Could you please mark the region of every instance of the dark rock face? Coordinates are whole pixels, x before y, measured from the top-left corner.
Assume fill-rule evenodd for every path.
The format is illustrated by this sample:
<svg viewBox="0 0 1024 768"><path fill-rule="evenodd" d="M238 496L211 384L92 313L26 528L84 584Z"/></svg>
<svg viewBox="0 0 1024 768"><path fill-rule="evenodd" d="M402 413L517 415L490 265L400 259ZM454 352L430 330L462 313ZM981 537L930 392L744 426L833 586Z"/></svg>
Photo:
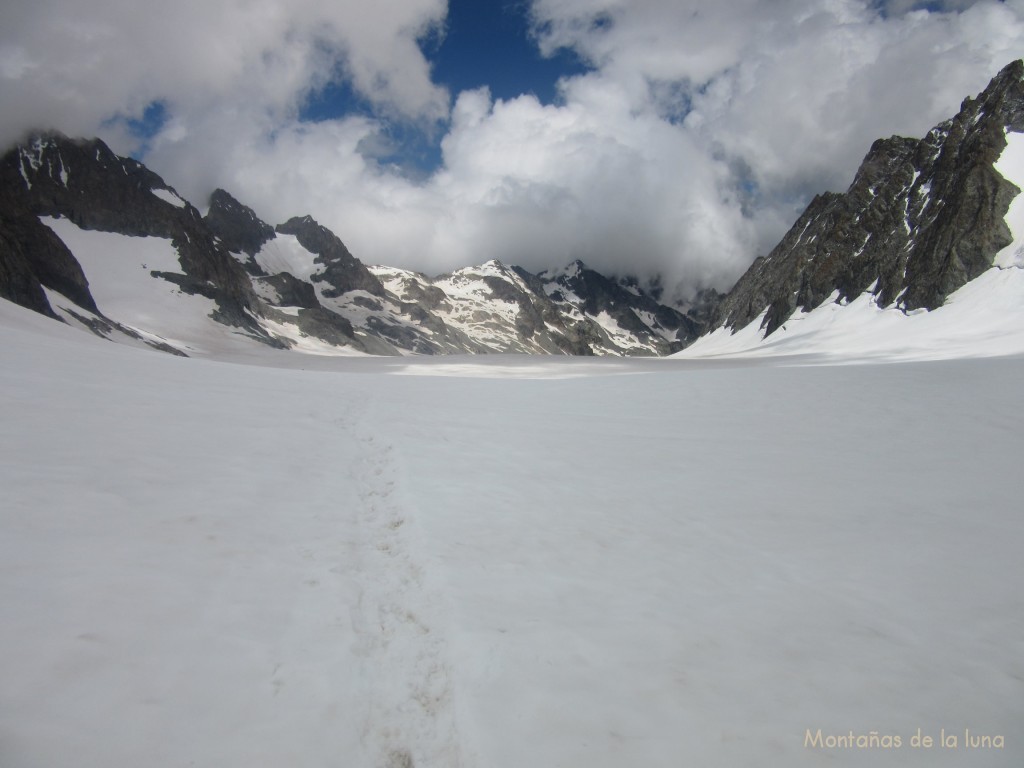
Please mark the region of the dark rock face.
<svg viewBox="0 0 1024 768"><path fill-rule="evenodd" d="M384 296L384 288L378 279L357 259L352 255L340 239L328 229L318 224L311 216L293 218L277 227L278 233L294 235L305 249L317 255L315 263L324 265L324 270L310 278L316 282L325 282L331 287L323 291L325 297L335 297L352 290L363 290L377 296Z"/></svg>
<svg viewBox="0 0 1024 768"><path fill-rule="evenodd" d="M337 346L348 346L353 344L355 334L352 324L345 318L320 306L302 309L298 312L298 325L301 332L315 337ZM361 345L355 344L354 346L361 347Z"/></svg>
<svg viewBox="0 0 1024 768"><path fill-rule="evenodd" d="M1006 67L977 99L967 99L956 116L934 128L923 140L895 137L874 142L849 189L844 194L826 193L815 198L780 243L767 257L759 257L712 313L710 327L742 328L767 309L762 327L771 334L797 310L811 311L838 290L840 300L851 299L871 289L881 307L895 304L906 310L940 307L948 295L989 268L998 251L1013 241L1003 219L1018 190L992 167L1006 145L1005 131L1024 131L1024 62L1018 61Z"/></svg>
<svg viewBox="0 0 1024 768"><path fill-rule="evenodd" d="M204 220L209 229L218 237L225 248L232 252L245 254L250 257L249 262L243 264L250 273L259 276L264 274L253 259L263 246L275 236L274 228L258 218L253 210L239 202L227 192L218 188L211 194L209 210Z"/></svg>
<svg viewBox="0 0 1024 768"><path fill-rule="evenodd" d="M284 272L273 276L257 278L260 282L270 286L276 293L279 298L276 303L281 306L299 307L305 309L315 309L321 306L316 296L315 290L311 284L300 280L289 273Z"/></svg>
<svg viewBox="0 0 1024 768"><path fill-rule="evenodd" d="M12 236L10 229L12 225L11 221L0 218L0 296L22 306L50 317L55 317L42 286L43 285L33 266L33 261L25 252L25 244Z"/></svg>
<svg viewBox="0 0 1024 768"><path fill-rule="evenodd" d="M57 158L59 165L54 169L52 159L45 150L48 139L38 138L32 144L38 155L25 157L26 150L22 148L9 151L0 160L0 296L31 309L56 318L43 291L43 286L63 293L84 308L95 313L97 309L81 267L60 240L38 218L38 210L55 196L46 183L51 174L60 179L67 171L61 158ZM36 180L34 194L32 180Z"/></svg>
<svg viewBox="0 0 1024 768"><path fill-rule="evenodd" d="M61 240L34 216L9 210L0 212L0 296L20 305L55 318L42 286L61 292L80 306L94 313L98 311L81 267Z"/></svg>
<svg viewBox="0 0 1024 768"><path fill-rule="evenodd" d="M179 254L179 262L188 280L179 281L184 289L205 294L217 301L216 319L245 329L259 337L266 337L253 316L260 307L244 269L217 241L195 208L182 199L154 173L132 159L117 156L100 140L72 140L56 133L38 135L0 157L0 209L4 217L4 234L7 242L16 244L11 261L20 275L26 266L36 282L59 291L89 311L98 312L78 264L67 250L38 220L39 216L65 217L81 228L139 236L169 238ZM13 290L4 298L34 300L23 290Z"/></svg>

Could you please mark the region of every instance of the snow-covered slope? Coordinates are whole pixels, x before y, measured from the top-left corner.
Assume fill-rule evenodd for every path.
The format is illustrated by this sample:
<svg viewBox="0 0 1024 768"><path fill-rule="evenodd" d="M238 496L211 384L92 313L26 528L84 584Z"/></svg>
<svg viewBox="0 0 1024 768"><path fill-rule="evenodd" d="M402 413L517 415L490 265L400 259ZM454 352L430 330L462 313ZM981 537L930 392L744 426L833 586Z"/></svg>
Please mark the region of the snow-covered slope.
<svg viewBox="0 0 1024 768"><path fill-rule="evenodd" d="M1001 267L1024 267L1024 194L1018 194L1011 203L1004 219L1011 233L1012 242L997 254L993 265ZM1006 136L1007 145L994 165L1002 177L1024 192L1024 133L1007 131Z"/></svg>
<svg viewBox="0 0 1024 768"><path fill-rule="evenodd" d="M252 345L252 337L240 335L237 329L215 321L211 315L217 310L215 301L204 296L183 291L180 285L163 278L153 276L153 272L184 277L179 262L179 254L170 239L152 236L134 237L116 233L83 229L64 218L42 217L41 222L54 232L75 256L89 282L89 288L103 314L89 312L58 291L47 289L47 296L52 309L70 325L100 332L113 340L134 345L160 346L189 355L228 355ZM115 319L116 325L106 325L106 319Z"/></svg>
<svg viewBox="0 0 1024 768"><path fill-rule="evenodd" d="M41 134L0 156L0 296L118 341L152 346L181 354L210 354L227 347L264 345L316 355L494 353L661 355L680 349L698 332L696 323L676 310L660 305L638 288L626 292L609 279L587 270L596 289L579 306L552 298L544 280L521 269L490 262L436 278L381 266L373 274L334 234L306 215L272 227L222 189L212 193L205 217L138 161L118 157L99 141L72 140L57 134Z"/></svg>
<svg viewBox="0 0 1024 768"><path fill-rule="evenodd" d="M840 300L836 293L811 312L797 312L767 337L763 326L763 314L734 334L723 327L704 337L674 357L691 359L722 357L812 356L822 361L840 362L932 360L1024 354L1024 269L1017 267L993 268L949 296L943 306L930 311L920 309L909 313L895 307L879 308L874 294L868 292L849 302Z"/></svg>
<svg viewBox="0 0 1024 768"><path fill-rule="evenodd" d="M352 768L515 768L545 766L1007 766L1024 764L1024 593L1020 588L1024 522L1019 510L1022 357L883 365L798 367L773 361L591 360L513 356L425 358L307 358L264 350L262 363L318 366L310 371L177 358L110 344L0 300L1 370L0 503L0 763L6 766L344 766ZM823 738L900 737L899 749L813 746L819 728ZM912 748L916 730L957 735L958 749ZM998 739L1003 748L969 749L964 732Z"/></svg>

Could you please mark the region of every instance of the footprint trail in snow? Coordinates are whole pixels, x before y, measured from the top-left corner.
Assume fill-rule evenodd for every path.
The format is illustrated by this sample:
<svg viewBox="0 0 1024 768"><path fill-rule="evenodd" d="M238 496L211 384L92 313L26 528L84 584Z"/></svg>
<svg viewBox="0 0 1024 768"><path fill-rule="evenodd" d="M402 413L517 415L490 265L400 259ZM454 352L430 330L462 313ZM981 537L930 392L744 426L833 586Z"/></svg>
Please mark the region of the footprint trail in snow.
<svg viewBox="0 0 1024 768"><path fill-rule="evenodd" d="M366 424L367 401L356 406L363 413L351 424L360 455L352 470L359 497L356 543L358 601L351 609L351 622L356 635L355 654L364 661L362 683L365 696L365 721L362 727L362 741L377 768L427 768L431 766L454 768L467 765L456 722L448 649L443 629L444 610L440 594L430 587L420 553L422 549L411 506L402 494L401 477L393 446L375 436Z"/></svg>

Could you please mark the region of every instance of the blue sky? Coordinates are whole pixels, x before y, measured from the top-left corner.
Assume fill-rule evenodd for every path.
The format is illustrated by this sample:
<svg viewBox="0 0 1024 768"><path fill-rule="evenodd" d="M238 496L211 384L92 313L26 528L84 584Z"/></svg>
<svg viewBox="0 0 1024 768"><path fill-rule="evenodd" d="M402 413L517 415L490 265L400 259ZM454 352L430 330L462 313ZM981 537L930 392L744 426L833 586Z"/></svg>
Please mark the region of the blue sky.
<svg viewBox="0 0 1024 768"><path fill-rule="evenodd" d="M544 105L557 101L557 82L560 78L584 73L588 68L572 50L562 49L547 57L541 55L531 28L528 3L478 0L449 0L444 35L430 35L422 43L424 53L432 63L434 79L456 93L486 85L494 98L509 99L525 94L534 94Z"/></svg>
<svg viewBox="0 0 1024 768"><path fill-rule="evenodd" d="M448 0L445 22L429 30L416 41L430 66L433 81L455 94L486 87L494 99L508 100L531 94L542 104L553 104L559 101L558 81L562 78L583 74L590 69L572 49L561 48L546 55L541 54L531 24L529 3L524 0ZM309 94L300 109L300 120L310 122L338 119L353 114L371 115L380 120L391 150L377 155L379 160L396 164L412 176L422 176L436 170L442 161L439 143L443 127L426 128L422 125L409 125L359 94L342 75ZM131 126L142 130L147 138L152 135L153 121L139 121Z"/></svg>
<svg viewBox="0 0 1024 768"><path fill-rule="evenodd" d="M544 104L554 103L558 98L557 83L560 78L585 72L588 68L574 52L564 48L549 56L541 55L531 28L528 3L521 0L506 2L499 0L448 0L445 23L427 31L417 42L430 65L433 80L455 93L487 86L494 98L509 99L526 94L533 94ZM302 108L302 119L309 120L335 119L354 111L372 112L372 104L358 96L342 76L327 87L314 92Z"/></svg>
<svg viewBox="0 0 1024 768"><path fill-rule="evenodd" d="M496 258L537 271L581 259L595 268L666 285L666 297L682 300L703 286L727 289L756 256L772 249L816 192L845 190L873 140L894 134L922 136L1024 51L1024 0L376 0L176 0L9 0L0 6L0 143L8 144L38 127L103 138L117 153L137 155L202 210L213 187L224 187L272 224L307 213L334 230L364 262L391 264L434 274Z"/></svg>

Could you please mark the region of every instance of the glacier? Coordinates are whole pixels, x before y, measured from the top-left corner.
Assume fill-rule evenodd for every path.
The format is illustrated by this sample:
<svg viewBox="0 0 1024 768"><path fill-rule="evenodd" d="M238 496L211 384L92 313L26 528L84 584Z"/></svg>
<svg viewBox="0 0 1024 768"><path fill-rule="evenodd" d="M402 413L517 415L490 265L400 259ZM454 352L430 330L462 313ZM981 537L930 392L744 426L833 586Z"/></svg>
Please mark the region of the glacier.
<svg viewBox="0 0 1024 768"><path fill-rule="evenodd" d="M1024 591L1020 590L1024 524L1020 512L1021 354L944 360L819 354L640 360L527 357L351 358L240 352L230 361L179 358L102 340L0 300L0 396L5 408L0 440L0 606L0 763L12 766L336 766L376 768L678 765L1002 766L1022 763L1019 725L1024 717ZM911 736L965 730L1006 739L1000 750L914 749ZM901 735L899 750L807 747L806 736L816 732Z"/></svg>

